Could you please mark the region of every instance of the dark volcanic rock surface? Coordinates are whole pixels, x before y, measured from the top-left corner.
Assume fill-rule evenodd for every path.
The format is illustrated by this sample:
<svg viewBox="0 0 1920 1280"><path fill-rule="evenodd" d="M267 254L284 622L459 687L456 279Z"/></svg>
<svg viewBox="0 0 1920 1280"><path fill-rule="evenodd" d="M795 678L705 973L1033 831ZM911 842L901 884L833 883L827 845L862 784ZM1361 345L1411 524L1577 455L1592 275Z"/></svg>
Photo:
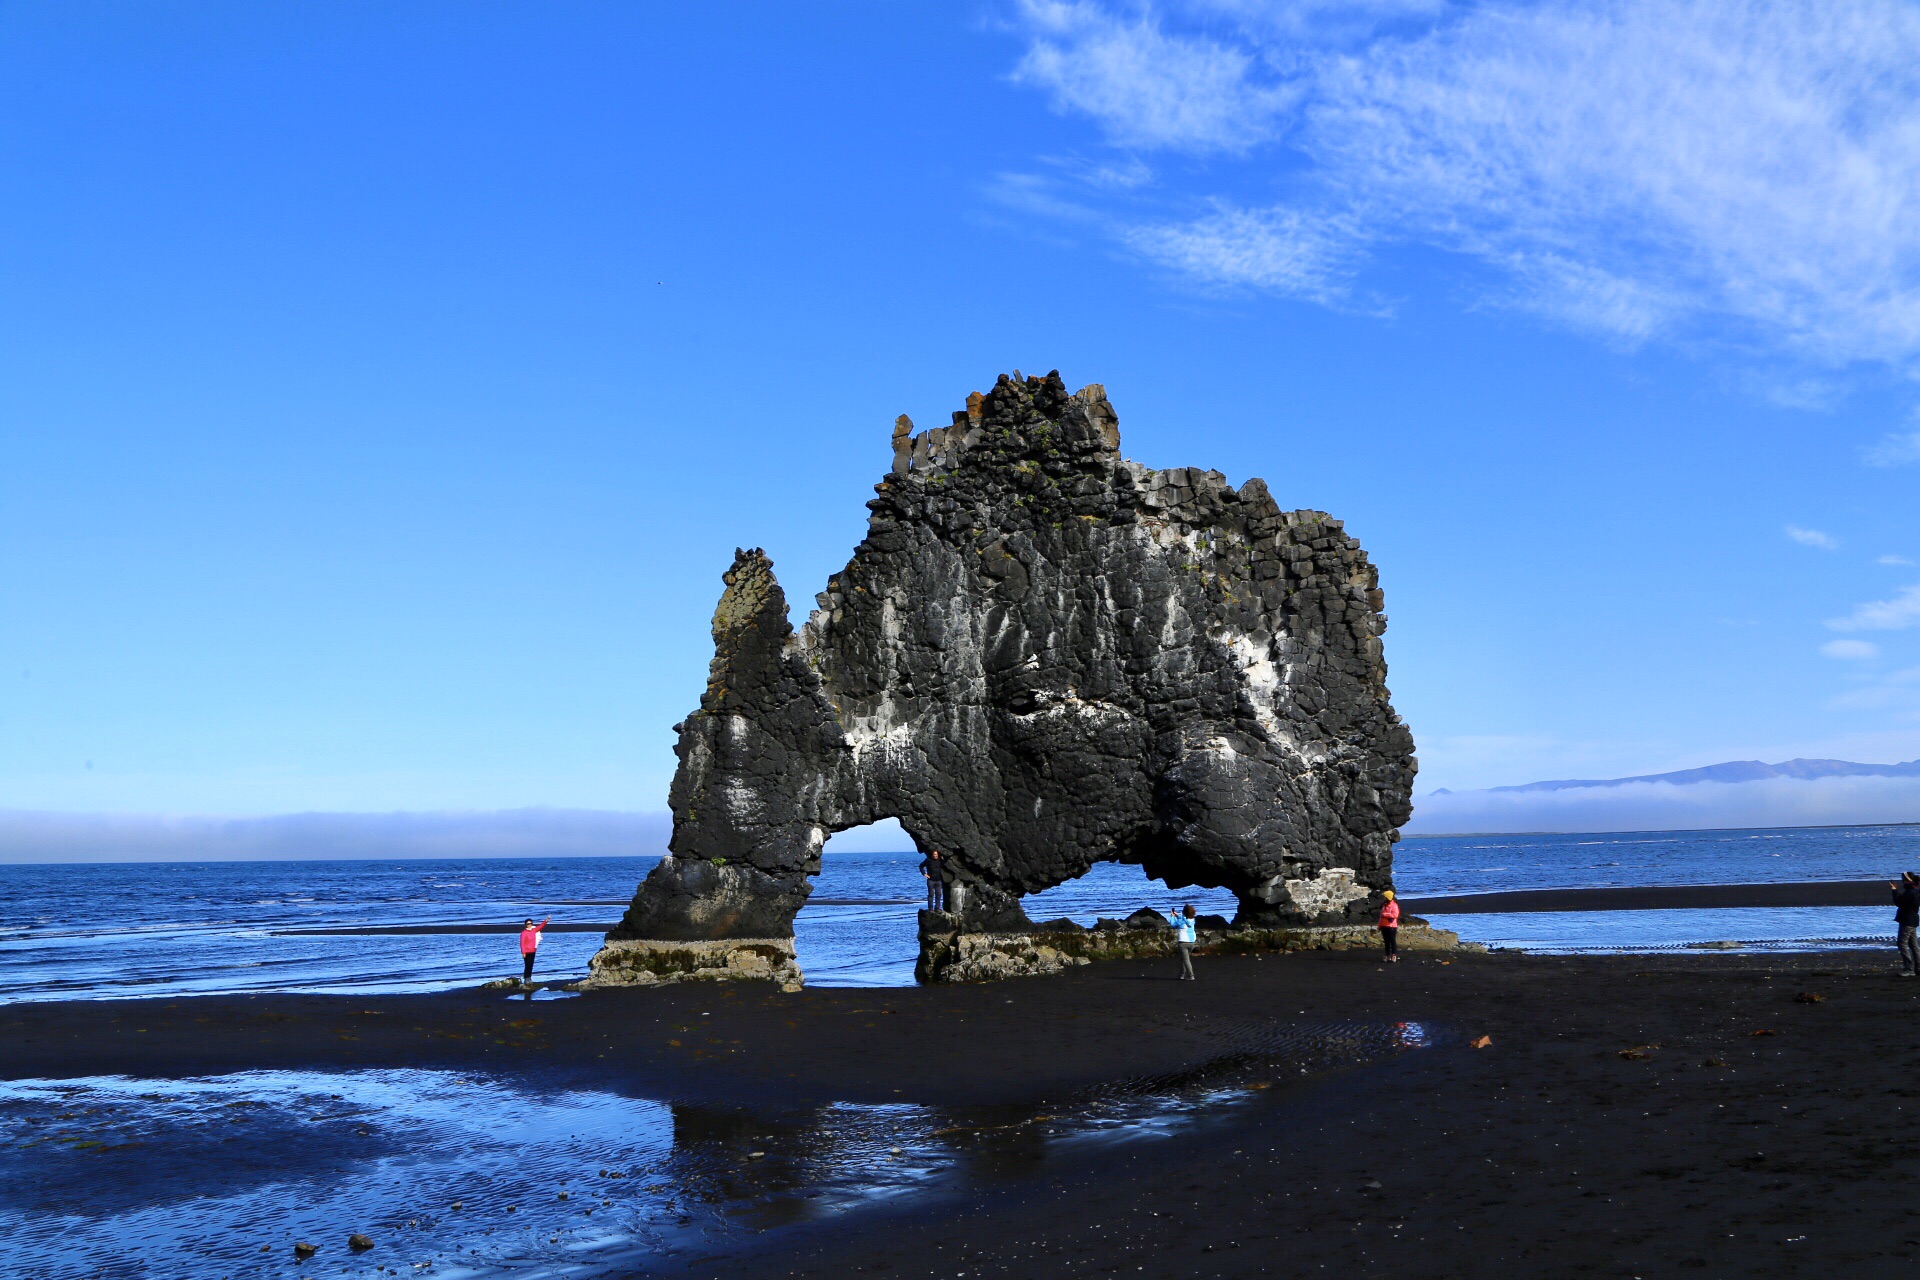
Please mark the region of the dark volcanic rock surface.
<svg viewBox="0 0 1920 1280"><path fill-rule="evenodd" d="M612 938L786 935L828 833L891 816L950 862L956 921L971 929L1028 927L1016 900L1111 860L1133 861L1171 886L1225 886L1239 893L1243 923L1363 920L1391 881L1391 845L1409 812L1413 740L1388 703L1376 570L1338 522L1317 511L1282 512L1257 478L1235 491L1217 471L1151 470L1120 457L1116 415L1097 384L1071 394L1053 373L1044 378L1004 377L948 426L914 435L904 417L896 427L894 469L878 487L867 536L798 633L763 552L739 552L714 620L716 652L702 705L680 728L671 849ZM708 879L728 897L725 907L697 905ZM706 862L726 868L717 879L693 868Z"/></svg>

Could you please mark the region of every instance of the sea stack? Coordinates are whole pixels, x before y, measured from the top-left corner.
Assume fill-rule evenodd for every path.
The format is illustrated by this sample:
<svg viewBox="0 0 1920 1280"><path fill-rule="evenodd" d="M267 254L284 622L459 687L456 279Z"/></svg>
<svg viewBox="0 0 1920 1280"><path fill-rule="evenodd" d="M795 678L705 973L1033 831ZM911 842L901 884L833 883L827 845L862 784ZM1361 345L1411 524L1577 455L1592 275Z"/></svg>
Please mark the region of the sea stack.
<svg viewBox="0 0 1920 1280"><path fill-rule="evenodd" d="M1282 511L1258 478L1235 489L1215 470L1153 470L1121 457L1117 417L1099 384L1069 393L1057 373L1023 378L1016 371L938 428L917 433L903 416L892 430L893 468L877 487L867 535L797 632L766 554L738 551L713 621L715 653L702 703L679 727L671 845L593 961L589 987L710 978L762 978L798 986L792 931L829 833L894 816L920 847L944 853L954 882L948 911L921 913L923 981L1039 971L1160 946L1159 931L1134 927L1140 947L1026 919L1019 897L1075 878L1101 860L1134 863L1170 887L1226 886L1240 899L1234 922L1212 921L1216 943L1339 946L1370 932L1416 773L1412 735L1390 705L1381 637L1386 625L1375 568L1338 522L1320 511Z"/></svg>

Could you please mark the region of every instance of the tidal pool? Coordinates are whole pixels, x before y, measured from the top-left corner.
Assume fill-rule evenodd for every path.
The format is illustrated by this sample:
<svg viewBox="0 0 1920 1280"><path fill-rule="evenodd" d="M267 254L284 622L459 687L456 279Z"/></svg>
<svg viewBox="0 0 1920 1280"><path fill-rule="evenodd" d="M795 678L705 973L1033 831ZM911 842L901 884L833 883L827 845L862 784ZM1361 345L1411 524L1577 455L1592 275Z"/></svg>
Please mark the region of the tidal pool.
<svg viewBox="0 0 1920 1280"><path fill-rule="evenodd" d="M1688 952L1716 944L1742 950L1777 952L1812 952L1893 946L1892 907L1813 907L1616 910L1583 912L1427 913L1434 926L1458 932L1463 939L1501 948L1545 954Z"/></svg>
<svg viewBox="0 0 1920 1280"><path fill-rule="evenodd" d="M1037 1105L962 1108L838 1103L753 1108L695 1105L484 1074L413 1069L330 1073L262 1071L174 1081L111 1077L0 1082L0 1274L52 1279L293 1276L587 1276L669 1262L738 1245L760 1234L986 1179L1013 1177L1111 1145L1199 1135L1301 1079L1430 1045L1435 1033L1419 1023L1301 1022L1246 1031L1243 1050L1175 1076L1125 1082ZM348 1247L355 1232L373 1240L364 1252ZM311 1258L296 1258L297 1241L317 1246Z"/></svg>

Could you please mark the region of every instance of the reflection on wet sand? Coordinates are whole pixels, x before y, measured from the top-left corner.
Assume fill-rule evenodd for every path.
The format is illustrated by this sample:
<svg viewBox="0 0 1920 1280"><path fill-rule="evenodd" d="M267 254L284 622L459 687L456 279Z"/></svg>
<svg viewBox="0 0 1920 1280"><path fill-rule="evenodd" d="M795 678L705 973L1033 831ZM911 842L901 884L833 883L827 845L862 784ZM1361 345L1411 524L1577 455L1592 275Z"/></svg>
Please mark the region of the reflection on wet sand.
<svg viewBox="0 0 1920 1280"><path fill-rule="evenodd" d="M1191 1070L1022 1106L953 1108L832 1103L774 1108L662 1102L598 1088L537 1087L499 1076L415 1069L334 1073L262 1071L167 1083L116 1077L0 1084L0 1273L58 1277L218 1277L285 1273L296 1241L311 1242L326 1275L375 1276L377 1267L419 1269L440 1277L583 1275L726 1247L752 1236L954 1183L1019 1177L1107 1146L1207 1130L1301 1079L1429 1044L1429 1029L1414 1023L1305 1022L1246 1030L1246 1049ZM350 1232L374 1240L363 1253L347 1247Z"/></svg>

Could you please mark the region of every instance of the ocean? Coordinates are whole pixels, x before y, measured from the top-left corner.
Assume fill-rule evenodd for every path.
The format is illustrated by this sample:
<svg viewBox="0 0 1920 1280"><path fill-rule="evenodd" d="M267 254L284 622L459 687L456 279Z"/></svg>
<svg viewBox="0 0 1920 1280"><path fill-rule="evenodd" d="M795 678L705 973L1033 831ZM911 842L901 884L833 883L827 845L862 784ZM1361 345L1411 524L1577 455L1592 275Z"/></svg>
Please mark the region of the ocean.
<svg viewBox="0 0 1920 1280"><path fill-rule="evenodd" d="M307 932L328 929L515 924L529 915L588 930L548 933L536 977L577 978L654 858L613 858L41 864L0 866L0 1002L252 991L405 992L464 986L519 972L511 934L414 933L361 936ZM1920 826L1409 838L1396 847L1396 881L1404 895L1480 893L1516 889L1893 878L1900 869L1920 868ZM1892 933L1890 908L1825 908L1434 915L1433 922L1486 945L1541 951L1680 950L1715 942L1756 949L1810 950L1887 944ZM812 900L796 922L797 948L808 981L820 986L910 985L923 887L914 853L829 853ZM1032 918L1123 916L1144 905L1164 910L1191 900L1202 913L1233 914L1232 895L1220 890L1168 890L1133 867L1110 864L1025 901Z"/></svg>

